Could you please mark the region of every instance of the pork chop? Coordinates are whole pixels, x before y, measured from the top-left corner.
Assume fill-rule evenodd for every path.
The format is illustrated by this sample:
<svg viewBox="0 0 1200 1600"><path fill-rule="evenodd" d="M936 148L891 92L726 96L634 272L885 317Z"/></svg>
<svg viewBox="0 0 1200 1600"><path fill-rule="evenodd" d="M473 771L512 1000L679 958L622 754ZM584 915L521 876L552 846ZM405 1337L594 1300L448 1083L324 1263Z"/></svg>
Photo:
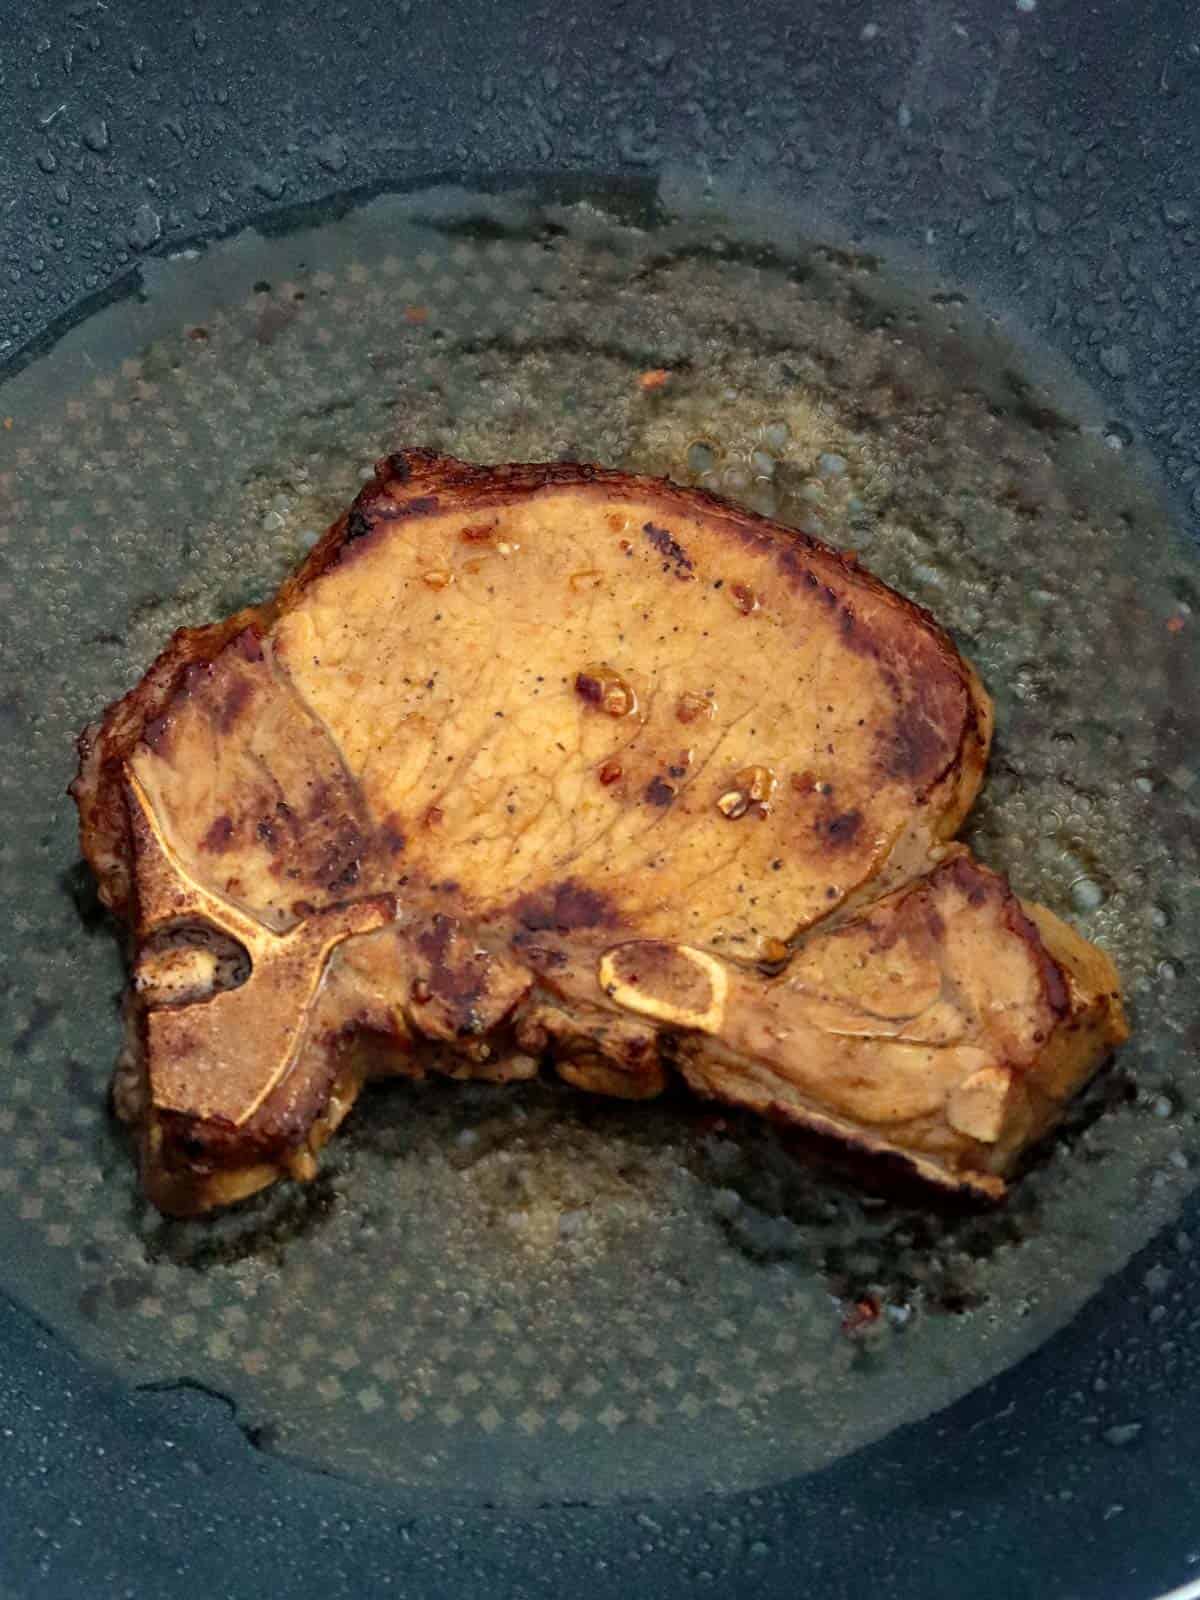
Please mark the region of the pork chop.
<svg viewBox="0 0 1200 1600"><path fill-rule="evenodd" d="M1013 1164L1126 1032L1116 975L1106 956L952 842L982 781L992 724L989 696L932 617L814 538L671 483L568 464L479 468L417 450L392 455L274 600L207 627L181 630L139 684L82 737L76 796L83 846L107 905L130 926L134 956L117 1110L139 1130L144 1187L164 1211L193 1214L240 1198L287 1174L303 1179L370 1075L530 1076L546 1058L571 1084L632 1099L658 1094L673 1073L699 1092L891 1156L940 1186L999 1197Z"/></svg>

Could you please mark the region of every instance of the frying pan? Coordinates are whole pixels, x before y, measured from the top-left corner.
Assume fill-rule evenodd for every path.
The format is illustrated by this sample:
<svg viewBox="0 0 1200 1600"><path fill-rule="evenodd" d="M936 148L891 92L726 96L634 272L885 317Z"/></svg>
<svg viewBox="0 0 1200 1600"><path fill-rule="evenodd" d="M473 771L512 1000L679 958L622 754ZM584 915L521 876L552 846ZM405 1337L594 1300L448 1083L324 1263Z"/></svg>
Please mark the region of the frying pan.
<svg viewBox="0 0 1200 1600"><path fill-rule="evenodd" d="M964 285L1002 321L1069 361L1101 398L1119 441L1135 440L1154 456L1178 521L1195 536L1200 515L1200 300L1200 37L1193 8L1166 0L1119 8L1034 0L907 4L611 5L566 12L530 4L208 4L186 9L133 0L38 1L6 19L0 39L5 136L0 153L0 354L16 375L104 300L134 306L164 256L207 249L254 218L262 235L283 234L376 196L450 183L496 192L521 184L563 201L598 189L639 217L682 201L745 202ZM186 1372L140 1386L115 1376L44 1310L37 1229L5 1236L17 1296L0 1301L0 1582L20 1596L297 1593L370 1594L716 1594L1154 1596L1187 1582L1200 1560L1200 1386L1196 1366L1200 1203L1183 1182L1170 1221L1041 1348L956 1400L816 1469L732 1488L697 1434L687 1490L635 1483L627 1495L547 1484L510 1505L498 1493L410 1492L369 1474L317 1470L262 1450L221 1393ZM9 542L12 615L37 584ZM31 736L40 710L11 695L18 736ZM1195 1051L1182 1018L1177 1075L1185 1084Z"/></svg>

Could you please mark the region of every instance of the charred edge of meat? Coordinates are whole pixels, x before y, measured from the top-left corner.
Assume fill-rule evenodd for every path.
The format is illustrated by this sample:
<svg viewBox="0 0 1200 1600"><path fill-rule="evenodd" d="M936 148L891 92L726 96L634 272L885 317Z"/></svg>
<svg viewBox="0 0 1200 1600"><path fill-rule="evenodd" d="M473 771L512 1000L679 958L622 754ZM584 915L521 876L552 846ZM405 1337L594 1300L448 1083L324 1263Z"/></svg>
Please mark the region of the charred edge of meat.
<svg viewBox="0 0 1200 1600"><path fill-rule="evenodd" d="M351 511L348 516L342 542L346 545L350 544L369 535L372 529L372 525L364 514L360 506L356 505Z"/></svg>
<svg viewBox="0 0 1200 1600"><path fill-rule="evenodd" d="M438 497L432 494L399 501L363 491L349 514L339 541L328 553L322 571L334 566L343 567L373 545L389 525L406 518L414 518L436 512L440 505Z"/></svg>
<svg viewBox="0 0 1200 1600"><path fill-rule="evenodd" d="M958 659L938 622L928 610L896 593L852 558L800 529L786 528L759 513L736 506L708 490L677 485L668 479L625 473L588 464L565 462L478 466L426 449L415 448L392 453L376 463L375 476L363 489L356 504L375 506L383 496L393 507L434 492L441 511L504 505L544 490L588 486L603 494L626 497L642 495L673 507L684 517L701 512L730 535L753 546L774 551L785 570L793 570L803 551L813 552L852 579L857 588L872 593L943 642L952 660ZM321 559L322 539L297 581L304 584L327 563Z"/></svg>

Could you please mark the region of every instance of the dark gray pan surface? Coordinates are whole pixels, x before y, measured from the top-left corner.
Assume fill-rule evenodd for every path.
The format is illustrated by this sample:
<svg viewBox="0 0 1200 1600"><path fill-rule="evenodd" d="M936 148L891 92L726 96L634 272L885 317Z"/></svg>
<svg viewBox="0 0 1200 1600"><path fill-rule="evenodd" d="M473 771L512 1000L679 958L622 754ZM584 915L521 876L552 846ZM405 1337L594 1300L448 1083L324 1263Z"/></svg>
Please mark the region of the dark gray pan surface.
<svg viewBox="0 0 1200 1600"><path fill-rule="evenodd" d="M928 258L1069 354L1111 399L1114 424L1155 449L1186 515L1195 485L1194 311L1195 99L1200 65L1179 9L1143 10L1135 38L1117 40L1110 19L1086 42L1077 26L1056 41L1048 6L1034 12L917 7L900 19L814 8L806 28L758 8L750 25L674 17L648 41L623 32L623 16L578 19L555 63L537 56L556 37L552 25L490 18L485 43L455 44L456 18L353 14L332 42L324 15L307 19L324 64L254 45L274 14L223 22L219 7L169 27L114 7L29 22L3 63L10 88L26 98L0 185L14 280L0 327L15 353L64 304L109 285L140 253L349 186L411 186L439 172L626 170L642 203L662 174L666 193L682 195L700 166L719 189L761 185L850 230ZM45 1593L63 1593L69 1572L93 1592L167 1588L144 1542L152 1528L181 1563L190 1538L209 1542L226 1593L255 1586L273 1539L313 1582L329 1553L328 1583L358 1593L386 1569L418 1591L643 1584L665 1592L782 1592L787 1576L820 1572L827 1592L861 1593L865 1547L895 1593L961 1593L969 1571L1012 1593L1023 1560L1040 1593L1143 1593L1187 1575L1189 1494L1188 1243L1171 1234L1040 1355L949 1413L787 1491L681 1510L547 1513L529 1537L488 1518L417 1517L402 1531L371 1494L293 1472L248 1453L220 1403L189 1395L119 1399L52 1343L30 1357L27 1325L13 1312L12 1368L46 1419L88 1389L88 1420L38 1431L11 1400L14 1474L2 1571L21 1593L45 1554ZM115 1535L88 1451L126 1452L141 1477ZM58 1487L59 1511L29 1499L39 1458ZM1146 1274L1167 1267L1168 1295L1151 1304ZM584 88L588 72L606 75L614 99ZM921 1539L940 1527L932 1571ZM203 1463L229 1457L229 1470L210 1478Z"/></svg>

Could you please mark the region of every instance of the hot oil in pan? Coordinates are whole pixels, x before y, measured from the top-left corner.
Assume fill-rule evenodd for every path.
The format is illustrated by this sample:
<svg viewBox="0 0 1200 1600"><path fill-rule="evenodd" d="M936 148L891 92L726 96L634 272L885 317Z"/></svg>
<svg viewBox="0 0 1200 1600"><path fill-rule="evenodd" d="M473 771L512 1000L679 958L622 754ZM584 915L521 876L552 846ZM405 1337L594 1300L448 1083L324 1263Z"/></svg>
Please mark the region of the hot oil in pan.
<svg viewBox="0 0 1200 1600"><path fill-rule="evenodd" d="M454 1497L585 1498L751 1484L813 1467L953 1398L1044 1340L1172 1211L1192 1182L1197 1149L1196 982L1181 956L1197 947L1197 566L1130 465L1129 434L1076 397L1052 399L958 298L896 284L875 261L811 246L784 260L686 226L624 227L591 208L534 214L496 201L370 206L335 224L269 243L253 236L160 270L142 298L94 317L4 387L0 441L0 537L10 620L0 713L3 872L19 889L3 933L7 1067L0 1089L0 1282L81 1347L140 1383L188 1378L228 1394L259 1442L311 1461ZM269 591L348 500L378 453L422 443L481 461L575 457L702 483L858 551L878 574L936 610L996 694L999 730L989 783L968 833L977 851L1114 952L1131 998L1136 1037L1001 1212L969 1215L874 1200L815 1173L765 1129L684 1101L625 1108L552 1087L390 1086L368 1094L309 1188L281 1188L213 1222L168 1223L145 1206L103 1100L118 1041L119 953L75 862L71 736L104 702L133 683L174 626L222 614Z"/></svg>

